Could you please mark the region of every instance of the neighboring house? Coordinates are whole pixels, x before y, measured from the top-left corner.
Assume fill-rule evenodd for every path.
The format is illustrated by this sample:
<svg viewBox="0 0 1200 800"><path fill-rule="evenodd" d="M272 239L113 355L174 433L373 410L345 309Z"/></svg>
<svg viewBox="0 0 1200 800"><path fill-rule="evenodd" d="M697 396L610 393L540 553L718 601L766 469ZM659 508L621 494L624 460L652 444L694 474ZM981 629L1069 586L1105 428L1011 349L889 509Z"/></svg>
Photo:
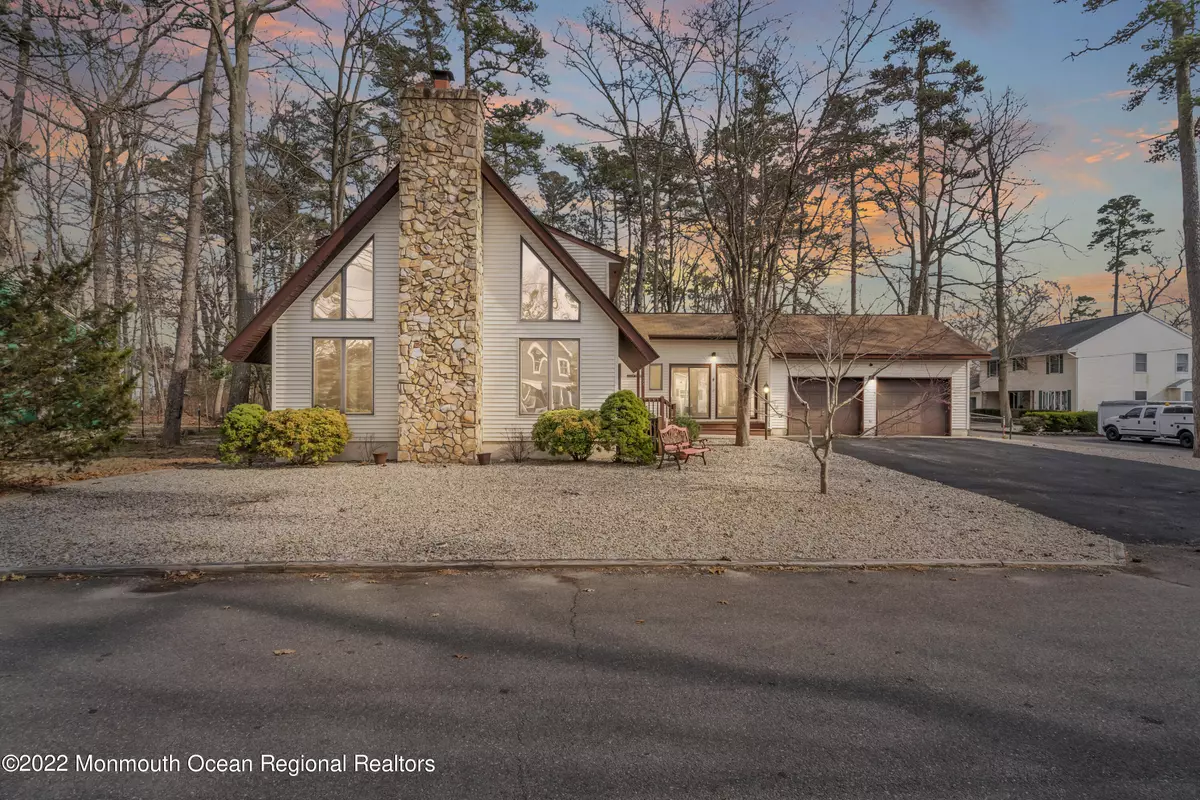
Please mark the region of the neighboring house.
<svg viewBox="0 0 1200 800"><path fill-rule="evenodd" d="M400 98L399 162L387 176L265 304L223 352L227 360L271 364L270 403L273 408L324 406L345 411L353 437L343 457L359 458L378 448L401 461L464 462L503 445L513 431L528 434L541 411L565 407L596 408L617 388L635 388L647 399L671 388L683 407L702 420L732 420L735 406L730 406L731 317L695 315L622 315L613 302L624 262L617 254L541 223L483 159L483 108L476 92L451 87L444 73L428 87L413 88ZM967 428L967 363L987 355L928 317L880 317L855 352L859 355L843 391L870 375L876 364L890 363L844 420L847 432L963 434ZM820 333L819 317L790 317L781 326L780 346L763 371L762 394L755 399L758 422L781 432L798 430L788 416L789 376L816 375L803 333ZM813 383L795 384L812 394Z"/></svg>
<svg viewBox="0 0 1200 800"><path fill-rule="evenodd" d="M412 89L400 99L399 163L279 290L223 352L229 360L271 364L271 406L277 408L323 405L345 411L354 438L345 456L359 457L365 448L386 448L392 458L408 461L466 461L503 443L510 429L529 431L541 410L565 407L597 408L617 386L616 364L638 370L658 355L609 298L621 269L619 256L542 225L482 157L484 110L476 92L451 87L443 74L431 86Z"/></svg>
<svg viewBox="0 0 1200 800"><path fill-rule="evenodd" d="M1147 313L1141 312L1074 322L1031 330L1014 341L1008 384L1009 406L1019 410L1096 410L1104 400L1154 401L1189 401L1193 399L1191 376L1191 337ZM994 349L972 398L977 409L999 409L997 362Z"/></svg>
<svg viewBox="0 0 1200 800"><path fill-rule="evenodd" d="M809 420L815 431L823 431L828 378L840 378L839 395L852 401L835 416L835 430L846 435L967 435L969 428L968 376L970 362L988 354L932 317L888 315L831 318L813 315L784 315L778 320L768 355L760 365L751 428L760 432L766 427L776 434L802 435L805 431L803 398L809 403ZM621 388L632 389L644 397L665 397L711 432L733 431L737 404L737 350L733 316L724 314L633 314L628 317L659 354L643 369L621 368ZM840 365L826 366L833 350L846 353Z"/></svg>

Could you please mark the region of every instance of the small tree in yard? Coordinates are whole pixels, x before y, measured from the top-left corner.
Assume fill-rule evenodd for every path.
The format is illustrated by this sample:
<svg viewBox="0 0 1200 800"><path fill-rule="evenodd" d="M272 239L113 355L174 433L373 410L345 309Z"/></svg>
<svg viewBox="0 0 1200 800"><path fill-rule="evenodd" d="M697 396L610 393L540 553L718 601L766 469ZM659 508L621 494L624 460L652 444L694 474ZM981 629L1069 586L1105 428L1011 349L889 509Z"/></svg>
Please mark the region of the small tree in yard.
<svg viewBox="0 0 1200 800"><path fill-rule="evenodd" d="M123 310L98 305L75 316L68 312L83 289L91 266L83 262L44 267L35 264L21 281L0 281L0 483L11 477L10 470L17 462L46 462L77 467L111 451L121 441L135 410L131 395L134 382L122 374L130 352L117 344Z"/></svg>
<svg viewBox="0 0 1200 800"><path fill-rule="evenodd" d="M796 383L789 379L789 396L801 410L801 419L806 429L805 444L820 468L819 490L821 494L828 494L835 439L848 436L835 430L838 413L850 406L861 402L867 385L895 363L933 349L941 338L949 334L932 319L926 319L925 330L916 335L905 335L912 343L895 348L896 337L892 326L906 318L864 314L854 315L834 314L794 318L793 324L775 333L773 348L787 364L789 376L805 378L824 385L824 401L815 408L799 391ZM854 391L847 395L840 391L843 381L849 377L858 381ZM919 397L921 403L934 397ZM815 410L820 419L812 418ZM882 358L880 352L891 353Z"/></svg>

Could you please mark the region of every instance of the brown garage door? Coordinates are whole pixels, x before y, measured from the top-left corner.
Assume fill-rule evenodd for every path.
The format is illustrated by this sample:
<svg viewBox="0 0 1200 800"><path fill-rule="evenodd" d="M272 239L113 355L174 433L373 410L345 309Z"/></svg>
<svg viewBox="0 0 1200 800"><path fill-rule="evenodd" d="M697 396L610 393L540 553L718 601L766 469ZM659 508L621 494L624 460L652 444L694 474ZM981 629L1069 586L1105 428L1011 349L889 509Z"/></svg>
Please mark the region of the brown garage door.
<svg viewBox="0 0 1200 800"><path fill-rule="evenodd" d="M788 400L788 435L806 435L804 406L800 401L801 397L809 403L808 417L813 427L814 435L824 435L827 401L826 381L822 379L811 379L793 378ZM851 401L837 411L834 418L834 429L837 434L856 436L862 432L862 410L861 397L855 398L861 382L853 379L843 379L838 386L839 402Z"/></svg>
<svg viewBox="0 0 1200 800"><path fill-rule="evenodd" d="M877 384L877 399L878 435L927 435L944 436L950 433L949 381L942 379L878 379Z"/></svg>

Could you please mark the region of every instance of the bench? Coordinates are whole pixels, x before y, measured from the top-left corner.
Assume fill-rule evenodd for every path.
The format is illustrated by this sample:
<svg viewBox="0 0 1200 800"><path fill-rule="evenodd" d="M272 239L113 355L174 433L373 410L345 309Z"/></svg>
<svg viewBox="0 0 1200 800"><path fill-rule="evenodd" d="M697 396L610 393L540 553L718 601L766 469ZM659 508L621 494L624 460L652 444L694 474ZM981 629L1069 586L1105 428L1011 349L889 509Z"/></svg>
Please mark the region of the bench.
<svg viewBox="0 0 1200 800"><path fill-rule="evenodd" d="M661 469L667 457L673 458L678 470L682 470L682 464L693 456L699 456L706 466L706 453L710 452L712 448L708 446L706 440L702 439L692 443L688 429L684 427L675 425L667 425L660 429L658 436L659 440L660 460L659 469Z"/></svg>

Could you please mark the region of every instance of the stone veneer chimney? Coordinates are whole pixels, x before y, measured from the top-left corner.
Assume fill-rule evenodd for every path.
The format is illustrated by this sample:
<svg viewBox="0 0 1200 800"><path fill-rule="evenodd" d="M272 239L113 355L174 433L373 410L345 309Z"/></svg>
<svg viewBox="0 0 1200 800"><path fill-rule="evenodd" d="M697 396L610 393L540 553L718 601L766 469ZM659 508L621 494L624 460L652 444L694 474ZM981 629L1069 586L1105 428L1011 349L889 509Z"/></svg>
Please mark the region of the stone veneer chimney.
<svg viewBox="0 0 1200 800"><path fill-rule="evenodd" d="M479 419L482 377L481 308L483 107L475 90L424 86L408 90L401 98L399 160L400 235L399 242L399 406L398 459L402 461L471 463L482 446Z"/></svg>

